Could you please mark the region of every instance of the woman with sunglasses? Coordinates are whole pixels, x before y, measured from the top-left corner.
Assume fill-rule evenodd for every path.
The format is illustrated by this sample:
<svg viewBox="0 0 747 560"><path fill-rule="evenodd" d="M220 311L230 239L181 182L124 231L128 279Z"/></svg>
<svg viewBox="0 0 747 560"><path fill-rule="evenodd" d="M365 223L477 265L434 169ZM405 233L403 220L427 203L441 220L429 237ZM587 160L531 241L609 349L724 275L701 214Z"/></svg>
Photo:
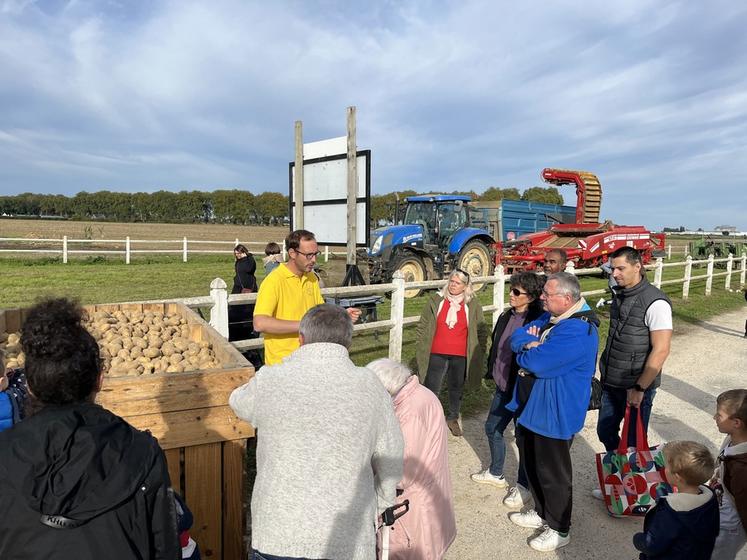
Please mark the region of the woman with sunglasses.
<svg viewBox="0 0 747 560"><path fill-rule="evenodd" d="M511 334L518 328L538 318L543 312L540 296L544 284L543 278L531 272L514 273L510 278L510 307L499 316L492 334L492 343L487 366L486 379L492 379L496 385L496 390L485 424L485 429L488 439L491 457L490 466L481 472L470 475L474 482L488 484L501 488L509 487L504 475L506 446L503 434L507 426L514 416L513 412L506 409L506 405L512 400L513 391L519 368L515 356L510 347ZM516 486L511 488L502 502L511 509L520 509L531 497L525 472L520 463Z"/></svg>
<svg viewBox="0 0 747 560"><path fill-rule="evenodd" d="M421 314L417 330L418 347L416 356L420 381L438 396L445 377L448 383L449 405L447 424L452 434L458 437L462 435L460 423L460 405L466 381L468 390L480 387L487 331L482 307L473 293L469 275L461 269L455 269L449 276L447 284L429 300Z"/></svg>

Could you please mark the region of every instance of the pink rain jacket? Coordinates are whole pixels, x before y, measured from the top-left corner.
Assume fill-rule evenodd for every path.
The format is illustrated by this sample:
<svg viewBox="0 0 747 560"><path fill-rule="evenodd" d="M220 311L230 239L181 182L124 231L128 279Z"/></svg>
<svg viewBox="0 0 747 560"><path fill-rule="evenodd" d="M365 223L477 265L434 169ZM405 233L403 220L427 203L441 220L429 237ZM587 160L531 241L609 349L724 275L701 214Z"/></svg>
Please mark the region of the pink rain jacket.
<svg viewBox="0 0 747 560"><path fill-rule="evenodd" d="M395 522L394 529L390 533L390 558L400 560L441 560L457 534L452 497L452 487L449 470L446 426L442 406L436 396L419 382L418 377L413 375L397 394L394 400L395 413L399 421L404 439L404 466L403 477L398 487L405 491L397 500L398 503L406 499L410 500L410 511Z"/></svg>

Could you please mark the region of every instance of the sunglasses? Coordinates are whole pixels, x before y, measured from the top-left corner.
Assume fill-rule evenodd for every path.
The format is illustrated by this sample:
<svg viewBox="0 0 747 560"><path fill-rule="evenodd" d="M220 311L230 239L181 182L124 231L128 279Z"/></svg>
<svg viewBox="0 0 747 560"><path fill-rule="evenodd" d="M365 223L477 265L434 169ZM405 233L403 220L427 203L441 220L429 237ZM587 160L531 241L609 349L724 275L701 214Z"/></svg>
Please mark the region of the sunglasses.
<svg viewBox="0 0 747 560"><path fill-rule="evenodd" d="M454 270L462 274L463 274L469 281L470 277L469 273L464 270L460 268L455 268Z"/></svg>
<svg viewBox="0 0 747 560"><path fill-rule="evenodd" d="M524 292L516 288L512 288L510 291L514 296L518 297L521 295L528 295L528 292Z"/></svg>

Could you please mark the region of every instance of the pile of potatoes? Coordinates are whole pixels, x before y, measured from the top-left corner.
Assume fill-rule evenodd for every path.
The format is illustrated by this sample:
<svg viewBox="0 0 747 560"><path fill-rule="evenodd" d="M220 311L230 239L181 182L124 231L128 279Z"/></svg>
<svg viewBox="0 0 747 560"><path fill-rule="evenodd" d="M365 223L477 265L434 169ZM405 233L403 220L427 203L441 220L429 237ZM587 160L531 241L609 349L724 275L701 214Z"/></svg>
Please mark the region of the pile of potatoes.
<svg viewBox="0 0 747 560"><path fill-rule="evenodd" d="M0 348L5 352L5 368L8 369L22 368L25 363L25 356L21 348L20 341L20 333L0 333Z"/></svg>
<svg viewBox="0 0 747 560"><path fill-rule="evenodd" d="M167 315L158 311L133 312L115 311L110 313L105 311L98 311L89 315L86 326L98 342L104 364L104 374L113 377L141 375L164 372L173 373L214 368L218 367L215 355L208 341L194 342L190 340L190 328L185 318L177 314Z"/></svg>

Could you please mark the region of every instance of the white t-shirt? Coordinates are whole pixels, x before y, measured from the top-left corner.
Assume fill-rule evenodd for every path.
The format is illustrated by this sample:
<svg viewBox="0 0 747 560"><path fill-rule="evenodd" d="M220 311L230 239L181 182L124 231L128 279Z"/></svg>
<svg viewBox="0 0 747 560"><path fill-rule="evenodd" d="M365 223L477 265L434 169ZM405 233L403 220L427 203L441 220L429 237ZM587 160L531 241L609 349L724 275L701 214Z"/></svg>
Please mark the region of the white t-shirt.
<svg viewBox="0 0 747 560"><path fill-rule="evenodd" d="M672 310L670 304L665 300L661 299L653 302L648 308L645 313L644 322L650 331L667 330L673 330L672 315Z"/></svg>

